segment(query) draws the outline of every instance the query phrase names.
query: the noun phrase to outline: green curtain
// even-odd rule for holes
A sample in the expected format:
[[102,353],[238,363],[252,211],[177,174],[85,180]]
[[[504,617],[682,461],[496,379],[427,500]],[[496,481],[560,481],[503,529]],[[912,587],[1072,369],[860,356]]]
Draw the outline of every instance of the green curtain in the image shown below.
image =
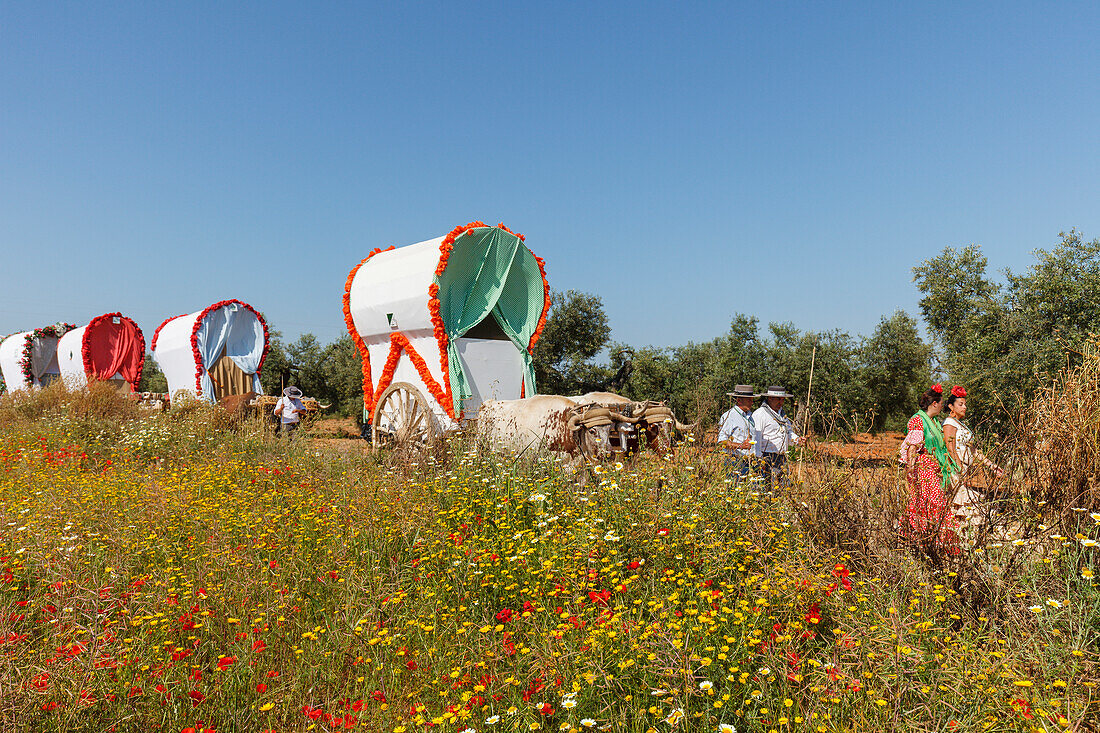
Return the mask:
[[456,413],[461,409],[462,401],[473,396],[455,342],[491,313],[522,355],[523,360],[525,392],[528,396],[536,394],[532,359],[526,348],[541,316],[544,299],[542,277],[535,258],[518,237],[495,227],[482,227],[456,239],[443,274],[434,278],[439,287],[440,312],[448,338],[448,357],[451,388]]

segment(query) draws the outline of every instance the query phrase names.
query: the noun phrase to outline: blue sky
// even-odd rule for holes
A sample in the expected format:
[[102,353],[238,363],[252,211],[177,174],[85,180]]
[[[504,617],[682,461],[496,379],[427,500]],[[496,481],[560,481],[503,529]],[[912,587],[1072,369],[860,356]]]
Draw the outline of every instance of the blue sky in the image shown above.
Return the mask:
[[911,267],[949,245],[982,244],[994,269],[1027,267],[1034,248],[1054,246],[1059,231],[1076,226],[1089,239],[1100,236],[1100,6],[1089,3],[902,4],[896,3],[193,3],[18,4],[0,8],[0,334],[120,309],[150,334],[163,319],[231,296],[249,301],[290,338],[310,330],[326,342],[344,333],[339,301],[347,271],[374,247],[426,240],[474,219],[505,222],[546,259],[551,286],[602,295],[616,339],[636,345],[673,345],[723,334],[736,311],[809,329],[869,334],[881,316],[902,308],[917,313]]

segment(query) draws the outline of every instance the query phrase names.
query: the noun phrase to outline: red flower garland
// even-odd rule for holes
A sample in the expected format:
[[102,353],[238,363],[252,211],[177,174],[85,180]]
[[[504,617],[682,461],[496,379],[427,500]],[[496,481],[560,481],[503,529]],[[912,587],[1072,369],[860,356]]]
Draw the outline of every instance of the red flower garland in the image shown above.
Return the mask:
[[88,365],[91,360],[90,352],[91,350],[88,338],[93,328],[105,319],[117,318],[127,321],[134,326],[141,345],[139,361],[137,365],[135,382],[128,382],[133,391],[137,391],[143,372],[145,360],[145,343],[143,334],[139,326],[131,319],[118,312],[101,315],[92,319],[86,326],[81,345],[82,360],[86,375],[88,375]]
[[951,391],[952,395],[957,398],[963,398],[967,397],[967,392],[963,386],[959,385],[954,385]]
[[26,335],[21,357],[19,364],[27,386],[32,386],[34,381],[32,358],[33,342],[39,338],[46,337],[60,338],[65,333],[76,328],[74,324],[63,323],[36,329]]
[[202,362],[197,343],[197,333],[206,315],[215,310],[231,304],[237,304],[245,308],[254,314],[262,326],[264,337],[264,347],[255,374],[259,375],[262,370],[263,363],[270,349],[269,336],[269,331],[265,320],[260,313],[247,303],[236,299],[228,299],[211,305],[199,313],[192,328],[191,339],[192,352],[194,356],[196,365],[195,381],[196,385],[196,395],[202,396],[201,377],[203,370]]
[[931,391],[936,393],[942,395],[943,391],[943,385],[938,383],[931,386]]
[[380,252],[393,250],[396,246],[391,246],[385,249],[377,248],[370,251],[367,256],[351,270],[346,280],[343,298],[343,311],[345,324],[354,343],[361,357],[362,381],[365,408],[372,413],[374,406],[374,390],[368,348],[355,327],[350,307],[350,292],[355,276],[360,268],[364,264],[372,257]]
[[165,326],[171,321],[188,314],[184,313],[177,316],[168,318],[164,321],[155,329],[153,338],[149,348],[150,351],[155,352],[160,333],[164,326]]

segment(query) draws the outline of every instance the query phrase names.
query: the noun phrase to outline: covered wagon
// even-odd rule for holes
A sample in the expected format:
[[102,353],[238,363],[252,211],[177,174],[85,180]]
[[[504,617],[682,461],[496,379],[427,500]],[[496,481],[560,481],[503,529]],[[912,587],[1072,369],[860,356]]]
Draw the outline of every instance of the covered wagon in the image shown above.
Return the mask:
[[57,352],[59,339],[67,332],[75,328],[73,324],[60,323],[31,331],[17,333],[7,337],[0,344],[0,370],[6,390],[13,392],[47,384],[60,376]]
[[515,399],[536,393],[532,355],[550,306],[544,263],[526,247],[524,237],[503,226],[474,222],[457,227],[445,236],[398,248],[376,249],[352,269],[346,281],[343,306],[347,328],[362,357],[365,417],[370,421],[374,442],[424,443],[475,415],[481,403],[488,399]]
[[117,312],[102,315],[93,319],[86,325],[70,330],[59,339],[57,346],[57,357],[60,374],[68,387],[78,389],[93,381],[108,381],[128,392],[137,392],[144,365],[146,344],[142,331],[133,320]]
[[270,346],[267,326],[262,316],[249,304],[234,299],[216,303],[200,311],[168,319],[160,325],[154,334],[151,347],[152,355],[167,379],[169,394],[173,397],[181,390],[208,402],[215,403],[226,397],[250,392],[261,393],[260,373]]

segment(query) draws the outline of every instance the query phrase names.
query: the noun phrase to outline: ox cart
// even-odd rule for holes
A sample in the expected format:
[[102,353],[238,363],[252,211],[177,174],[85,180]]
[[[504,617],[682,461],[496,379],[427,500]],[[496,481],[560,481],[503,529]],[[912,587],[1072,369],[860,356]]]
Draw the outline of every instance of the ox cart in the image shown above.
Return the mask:
[[475,222],[457,227],[445,236],[402,247],[375,250],[351,270],[346,282],[343,305],[347,328],[363,359],[364,419],[370,426],[374,446],[424,446],[476,416],[482,403],[489,399],[508,400],[536,394],[532,355],[550,305],[544,263],[527,248],[523,237],[504,226]]

